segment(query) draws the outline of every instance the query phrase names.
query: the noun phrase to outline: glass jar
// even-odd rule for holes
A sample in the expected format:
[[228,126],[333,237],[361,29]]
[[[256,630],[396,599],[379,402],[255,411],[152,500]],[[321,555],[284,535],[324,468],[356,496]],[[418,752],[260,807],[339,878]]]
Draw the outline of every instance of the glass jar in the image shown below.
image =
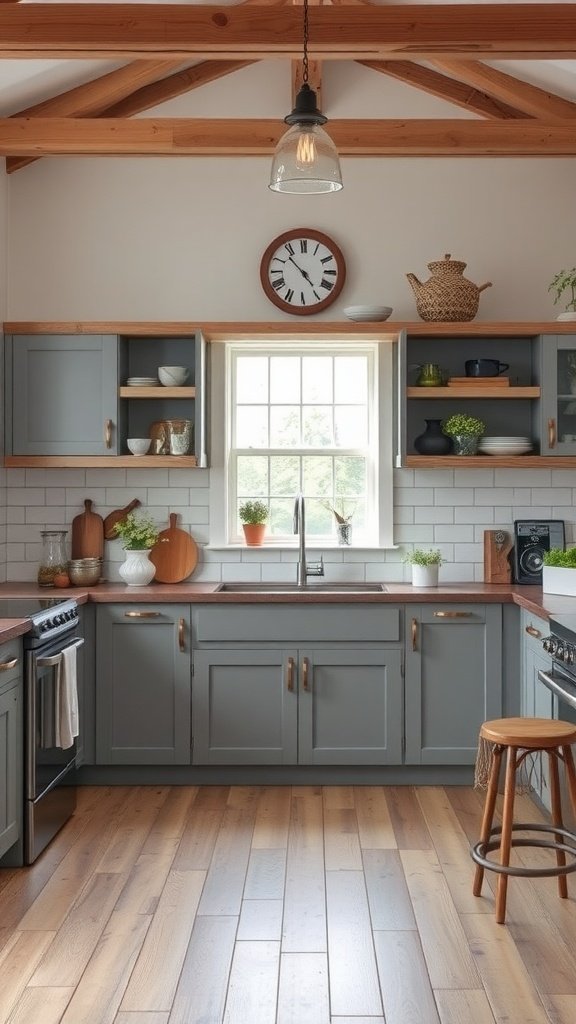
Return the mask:
[[42,552],[37,581],[40,586],[54,586],[54,578],[57,573],[67,571],[67,557],[65,541],[67,534],[67,530],[47,530],[41,531],[42,545]]

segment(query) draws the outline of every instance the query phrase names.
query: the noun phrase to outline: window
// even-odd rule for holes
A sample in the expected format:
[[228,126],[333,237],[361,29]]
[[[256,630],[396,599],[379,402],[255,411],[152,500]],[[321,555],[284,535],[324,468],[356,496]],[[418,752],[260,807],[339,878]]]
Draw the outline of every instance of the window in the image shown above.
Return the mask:
[[[221,384],[226,380],[226,431],[213,447],[211,541],[217,545],[220,533],[224,543],[241,543],[243,539],[237,508],[246,499],[264,500],[270,510],[266,544],[292,546],[294,497],[301,490],[306,498],[306,538],[317,546],[335,545],[337,520],[334,511],[352,523],[354,546],[378,546],[391,542],[392,466],[391,441],[391,347],[371,341],[269,341],[229,342],[217,349],[225,348],[225,359],[213,360],[214,378],[212,412],[213,433],[218,435],[218,420],[222,417]],[[384,397],[384,428],[378,412]],[[222,469],[218,473],[219,447],[222,454]]]

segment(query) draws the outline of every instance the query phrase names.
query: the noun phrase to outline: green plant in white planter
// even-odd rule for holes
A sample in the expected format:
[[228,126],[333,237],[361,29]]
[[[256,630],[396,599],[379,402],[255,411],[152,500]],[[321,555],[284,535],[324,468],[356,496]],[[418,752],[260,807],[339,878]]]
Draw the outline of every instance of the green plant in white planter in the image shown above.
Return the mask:
[[423,550],[425,549],[415,548],[411,552],[407,552],[402,561],[412,566],[412,585],[420,587],[430,587],[438,585],[438,581],[439,567],[444,561],[439,550],[435,549]]
[[572,596],[576,596],[576,546],[565,549],[553,548],[543,553],[543,561],[542,584],[544,592]]
[[561,270],[555,275],[547,290],[555,292],[554,305],[558,303],[566,291],[568,298],[565,307],[565,311],[559,314],[557,320],[576,320],[576,266],[568,270]]
[[479,440],[485,432],[485,423],[477,417],[458,413],[451,416],[441,424],[443,433],[451,437],[453,441],[454,455],[473,455],[477,453]]

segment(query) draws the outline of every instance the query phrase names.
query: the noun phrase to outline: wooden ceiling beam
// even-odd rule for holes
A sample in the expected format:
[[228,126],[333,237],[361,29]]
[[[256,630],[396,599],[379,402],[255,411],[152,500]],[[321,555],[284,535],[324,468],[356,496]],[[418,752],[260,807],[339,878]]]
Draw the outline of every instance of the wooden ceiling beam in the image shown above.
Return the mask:
[[526,118],[530,115],[491,96],[477,88],[459,81],[410,61],[382,61],[360,60],[359,64],[394,78],[485,118],[497,120],[506,119]]
[[[0,155],[42,156],[53,155],[95,155],[246,156],[271,154],[284,128],[280,120],[152,118],[136,119],[0,118]],[[576,155],[576,133],[572,122],[547,122],[532,120],[496,122],[465,120],[354,120],[330,120],[329,131],[341,155],[370,156],[541,156]]]
[[[298,58],[301,52],[302,30],[300,11],[292,6],[242,4],[228,7],[160,4],[9,4],[0,4],[0,56],[42,58],[106,58],[110,57],[188,59],[246,59],[278,57]],[[310,57],[316,59],[425,59],[433,57],[468,58],[517,58],[572,57],[576,55],[576,4],[524,4],[354,5],[320,6],[310,8]]]
[[527,115],[537,118],[562,120],[576,117],[576,104],[572,102],[496,69],[477,61],[459,61],[443,58],[433,64],[471,86],[482,90],[501,101],[512,104]]

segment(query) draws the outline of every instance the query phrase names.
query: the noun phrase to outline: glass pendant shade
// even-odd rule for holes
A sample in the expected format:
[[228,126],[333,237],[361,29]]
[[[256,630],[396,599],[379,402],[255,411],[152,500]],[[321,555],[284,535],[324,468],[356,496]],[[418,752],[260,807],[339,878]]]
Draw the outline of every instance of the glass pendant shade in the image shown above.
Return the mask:
[[272,191],[297,194],[313,194],[335,192],[343,188],[338,152],[332,140],[320,124],[308,123],[297,123],[292,125],[279,141],[273,157],[269,187]]

